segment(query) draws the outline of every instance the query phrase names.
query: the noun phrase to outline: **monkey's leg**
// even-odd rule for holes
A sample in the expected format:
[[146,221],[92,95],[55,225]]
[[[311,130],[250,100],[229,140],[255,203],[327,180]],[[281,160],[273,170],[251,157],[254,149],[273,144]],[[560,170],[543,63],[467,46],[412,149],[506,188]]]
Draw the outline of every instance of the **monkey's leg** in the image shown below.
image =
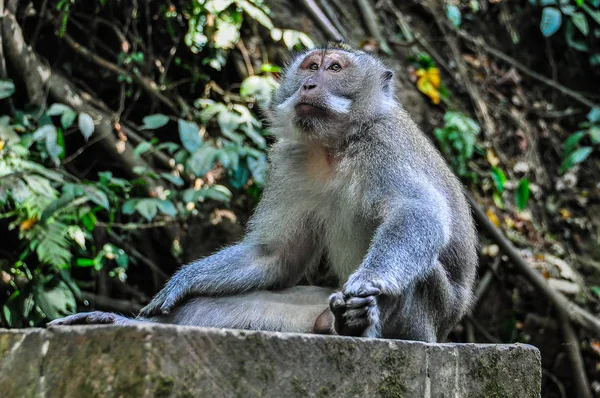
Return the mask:
[[234,296],[214,297],[195,297],[179,305],[166,315],[160,315],[148,318],[140,317],[132,319],[116,314],[98,311],[73,315],[47,323],[49,327],[69,325],[98,324],[108,324],[127,325],[139,323],[156,323],[208,327],[288,332],[329,334],[333,333],[333,317],[327,306],[328,296],[332,293],[332,289],[313,286],[298,286],[280,291],[257,291]]
[[385,220],[377,229],[368,252],[359,268],[349,278],[341,292],[336,293],[330,297],[330,307],[336,318],[336,331],[341,334],[354,334],[362,330],[361,335],[367,337],[382,337],[382,330],[386,330],[385,319],[381,315],[379,302],[382,297],[393,302],[403,296],[408,298],[407,289],[417,281],[425,279],[438,265],[438,256],[449,240],[450,218],[447,205],[442,195],[433,188],[425,185],[421,182],[406,181],[405,191],[411,193],[411,197],[405,197],[397,203],[391,205]]
[[332,334],[333,330],[333,317],[328,309],[327,300],[333,289],[311,286],[298,286],[280,291],[256,291],[238,295],[221,297],[195,297],[174,308],[169,314],[156,316],[149,319],[153,322],[195,326],[288,332]]

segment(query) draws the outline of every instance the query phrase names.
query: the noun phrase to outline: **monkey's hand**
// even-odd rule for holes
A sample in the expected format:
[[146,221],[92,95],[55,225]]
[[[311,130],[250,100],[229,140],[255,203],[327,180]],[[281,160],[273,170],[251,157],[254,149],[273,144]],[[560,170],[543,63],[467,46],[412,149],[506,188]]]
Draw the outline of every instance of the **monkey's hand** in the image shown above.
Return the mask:
[[64,326],[68,325],[103,324],[128,325],[135,322],[132,320],[117,314],[98,311],[93,312],[88,312],[75,314],[59,319],[53,320],[46,325],[49,327]]
[[377,305],[378,297],[381,293],[381,289],[376,282],[360,281],[352,277],[345,285],[342,292],[336,292],[330,296],[330,308],[335,318],[335,329],[338,334],[348,336],[381,337],[380,317],[379,310]]
[[186,281],[182,278],[178,278],[178,273],[172,279],[168,281],[165,287],[154,296],[150,303],[143,308],[140,313],[140,316],[148,318],[154,316],[167,314],[179,303],[187,296]]

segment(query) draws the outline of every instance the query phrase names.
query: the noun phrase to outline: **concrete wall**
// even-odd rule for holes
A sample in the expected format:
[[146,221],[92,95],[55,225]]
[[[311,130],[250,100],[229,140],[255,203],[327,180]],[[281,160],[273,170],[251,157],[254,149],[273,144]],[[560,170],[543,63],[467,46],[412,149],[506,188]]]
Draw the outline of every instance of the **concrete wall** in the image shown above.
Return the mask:
[[381,397],[386,398],[411,397],[486,398],[539,397],[541,374],[539,351],[530,345],[427,344],[415,342],[210,329],[161,325],[129,327],[103,326],[62,327],[53,329],[0,330],[0,397],[211,397]]

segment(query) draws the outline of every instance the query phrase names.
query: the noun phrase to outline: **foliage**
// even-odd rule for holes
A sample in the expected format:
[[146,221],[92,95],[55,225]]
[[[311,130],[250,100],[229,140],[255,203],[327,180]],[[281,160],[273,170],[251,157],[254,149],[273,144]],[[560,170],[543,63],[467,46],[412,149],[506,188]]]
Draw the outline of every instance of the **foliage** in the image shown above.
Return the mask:
[[[574,166],[586,160],[593,151],[593,146],[600,144],[600,108],[595,107],[588,113],[586,122],[580,123],[580,130],[572,134],[563,144],[562,157],[563,161],[560,168],[560,172],[565,172]],[[588,145],[580,146],[581,142],[588,140],[592,146]]]
[[449,159],[453,168],[459,176],[473,178],[474,174],[469,170],[468,163],[475,151],[477,137],[480,133],[481,129],[477,122],[460,112],[448,111],[444,115],[444,128],[435,128],[434,133],[443,151]]
[[[18,244],[17,256],[0,260],[0,274],[9,298],[3,305],[1,320],[3,325],[15,327],[39,324],[75,311],[82,283],[75,275],[91,275],[104,270],[110,276],[125,282],[130,265],[138,263],[140,255],[133,256],[122,243],[127,234],[118,232],[116,241],[110,242],[102,231],[113,231],[113,227],[129,230],[158,227],[185,220],[198,214],[202,202],[209,201],[227,206],[238,190],[255,198],[265,181],[267,134],[253,106],[265,107],[276,84],[273,74],[279,72],[279,67],[265,60],[258,73],[247,76],[238,84],[239,95],[222,90],[211,77],[214,71],[223,71],[229,64],[230,53],[236,50],[245,25],[260,26],[272,40],[279,41],[292,50],[314,45],[305,33],[274,28],[267,8],[261,0],[183,0],[176,5],[162,6],[156,15],[175,44],[181,36],[186,48],[172,56],[174,68],[190,75],[188,99],[194,106],[184,105],[180,114],[164,108],[141,115],[137,121],[115,119],[115,128],[120,140],[116,150],[123,153],[127,139],[120,124],[124,123],[139,136],[130,160],[135,165],[128,174],[101,161],[89,178],[81,176],[73,165],[78,162],[82,153],[89,154],[91,146],[98,148],[103,137],[93,116],[57,102],[41,108],[19,103],[24,93],[18,93],[12,80],[0,80],[0,100],[14,100],[18,107],[0,118],[0,218],[6,221]],[[122,103],[137,101],[135,80],[153,60],[139,35],[131,44],[122,42],[114,63],[131,74],[120,74],[112,81],[122,89]],[[57,37],[67,37],[78,22],[73,10],[89,10],[83,2],[75,0],[56,0],[48,5],[59,13]],[[107,11],[106,2],[100,1],[90,12],[100,15]],[[167,157],[168,165],[157,166],[156,159]],[[163,84],[170,84],[166,69]]]

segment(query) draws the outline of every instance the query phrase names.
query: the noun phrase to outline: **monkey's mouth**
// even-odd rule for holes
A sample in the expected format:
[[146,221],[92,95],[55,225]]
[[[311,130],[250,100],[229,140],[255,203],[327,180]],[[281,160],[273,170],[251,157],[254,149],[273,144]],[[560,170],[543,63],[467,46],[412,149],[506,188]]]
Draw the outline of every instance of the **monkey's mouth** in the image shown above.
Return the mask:
[[317,116],[322,115],[326,113],[326,109],[318,105],[311,103],[305,102],[301,102],[295,106],[296,112],[299,117],[306,117]]

